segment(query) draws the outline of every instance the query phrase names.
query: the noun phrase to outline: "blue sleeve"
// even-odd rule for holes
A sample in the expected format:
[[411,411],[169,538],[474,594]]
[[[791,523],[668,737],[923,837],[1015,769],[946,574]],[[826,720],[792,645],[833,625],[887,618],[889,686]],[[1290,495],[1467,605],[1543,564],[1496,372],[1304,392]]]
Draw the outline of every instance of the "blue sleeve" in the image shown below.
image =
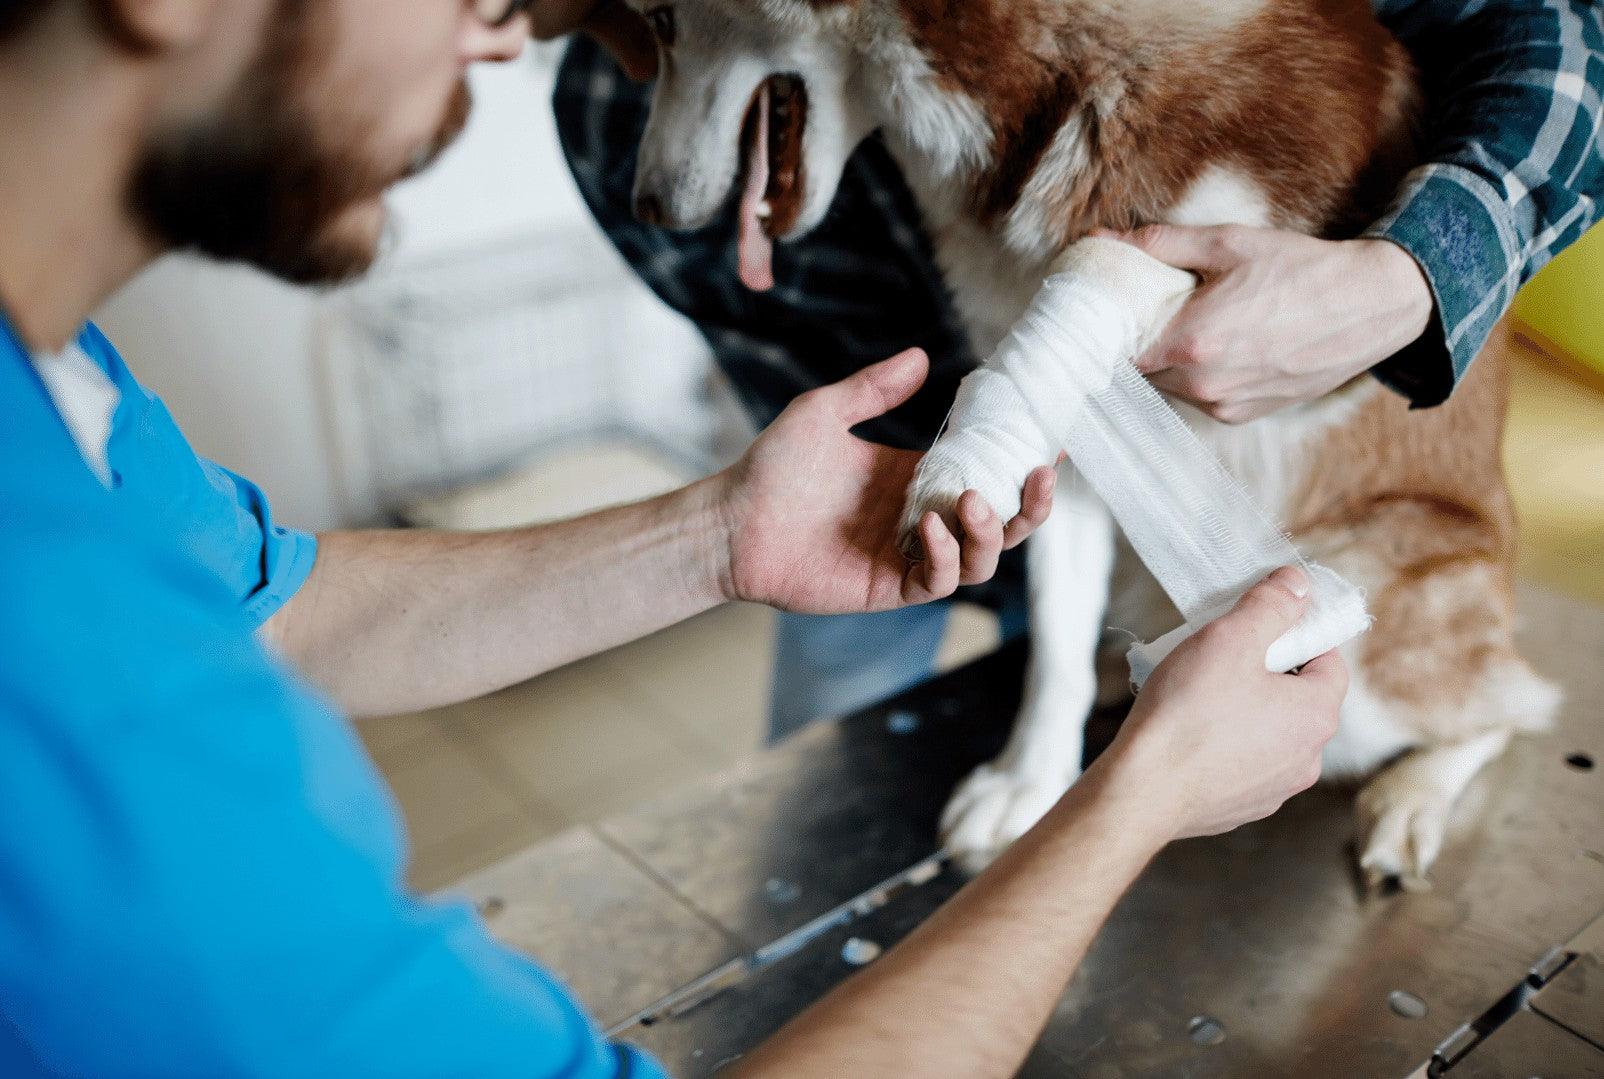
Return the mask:
[[126,497],[143,499],[160,516],[152,523],[183,545],[191,556],[217,576],[254,627],[269,619],[304,583],[313,568],[317,547],[313,534],[284,527],[274,519],[267,495],[251,481],[196,454],[161,400],[134,378],[111,343],[91,324],[78,341],[87,355],[101,365],[122,394],[107,452],[115,483]]
[[347,723],[275,665],[244,628],[226,587],[162,537],[130,524],[103,490],[33,470],[0,465],[0,596],[0,784],[6,812],[0,839],[0,1074],[147,1075],[650,1077],[662,1074],[646,1057],[605,1043],[562,987],[535,966],[494,941],[470,908],[415,899],[401,885],[404,848],[394,806]]

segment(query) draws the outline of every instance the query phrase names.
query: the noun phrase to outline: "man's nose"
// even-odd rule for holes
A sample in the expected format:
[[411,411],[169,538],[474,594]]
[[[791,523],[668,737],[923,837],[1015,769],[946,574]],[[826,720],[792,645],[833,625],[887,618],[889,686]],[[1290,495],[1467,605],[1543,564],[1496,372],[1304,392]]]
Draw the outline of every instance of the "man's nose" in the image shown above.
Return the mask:
[[484,61],[503,62],[518,59],[531,37],[532,27],[528,14],[522,12],[501,26],[491,27],[470,12],[466,19],[462,49],[463,61],[469,63]]

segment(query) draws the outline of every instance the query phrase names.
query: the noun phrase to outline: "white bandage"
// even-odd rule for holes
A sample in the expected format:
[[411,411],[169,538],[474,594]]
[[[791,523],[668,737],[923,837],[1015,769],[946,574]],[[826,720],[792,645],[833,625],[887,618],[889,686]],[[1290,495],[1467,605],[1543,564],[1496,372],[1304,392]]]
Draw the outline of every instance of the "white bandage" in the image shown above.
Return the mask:
[[944,434],[922,464],[910,491],[908,527],[925,508],[940,507],[965,489],[976,488],[1005,521],[1017,513],[1022,484],[1032,469],[1053,462],[1062,449],[1113,514],[1132,546],[1184,616],[1187,624],[1155,642],[1131,649],[1133,681],[1139,686],[1159,660],[1191,633],[1229,608],[1248,588],[1282,565],[1301,564],[1311,576],[1313,605],[1303,620],[1270,648],[1268,669],[1290,670],[1362,633],[1370,625],[1361,593],[1333,571],[1302,560],[1288,538],[1130,362],[1155,338],[1194,287],[1194,278],[1118,241],[1091,238],[1075,245],[989,363],[963,380]]

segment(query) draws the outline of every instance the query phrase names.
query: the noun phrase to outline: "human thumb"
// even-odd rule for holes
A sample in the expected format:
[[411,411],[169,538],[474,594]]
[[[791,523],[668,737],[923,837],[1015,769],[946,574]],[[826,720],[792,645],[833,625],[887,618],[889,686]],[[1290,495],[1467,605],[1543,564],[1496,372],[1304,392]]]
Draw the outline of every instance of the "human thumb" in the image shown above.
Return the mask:
[[1097,234],[1133,245],[1154,258],[1177,268],[1205,275],[1222,271],[1235,261],[1228,249],[1225,226],[1198,227],[1160,224],[1147,226],[1128,232],[1101,232]]
[[1221,624],[1233,628],[1262,653],[1267,653],[1271,645],[1295,625],[1309,608],[1310,578],[1300,567],[1288,566],[1277,570],[1245,593],[1230,611],[1219,620]]
[[929,369],[929,360],[924,351],[915,347],[862,370],[846,379],[817,391],[820,395],[831,398],[836,411],[850,426],[878,417],[904,403],[923,385]]

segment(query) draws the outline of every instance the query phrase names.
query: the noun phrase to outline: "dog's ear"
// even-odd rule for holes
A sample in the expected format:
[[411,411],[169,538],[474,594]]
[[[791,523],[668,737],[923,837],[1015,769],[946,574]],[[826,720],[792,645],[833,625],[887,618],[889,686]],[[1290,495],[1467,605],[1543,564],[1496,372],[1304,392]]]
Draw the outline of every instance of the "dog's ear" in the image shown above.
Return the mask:
[[658,48],[651,28],[645,18],[619,0],[606,0],[592,11],[583,24],[583,29],[613,54],[627,77],[637,82],[646,82],[656,77],[658,68]]

